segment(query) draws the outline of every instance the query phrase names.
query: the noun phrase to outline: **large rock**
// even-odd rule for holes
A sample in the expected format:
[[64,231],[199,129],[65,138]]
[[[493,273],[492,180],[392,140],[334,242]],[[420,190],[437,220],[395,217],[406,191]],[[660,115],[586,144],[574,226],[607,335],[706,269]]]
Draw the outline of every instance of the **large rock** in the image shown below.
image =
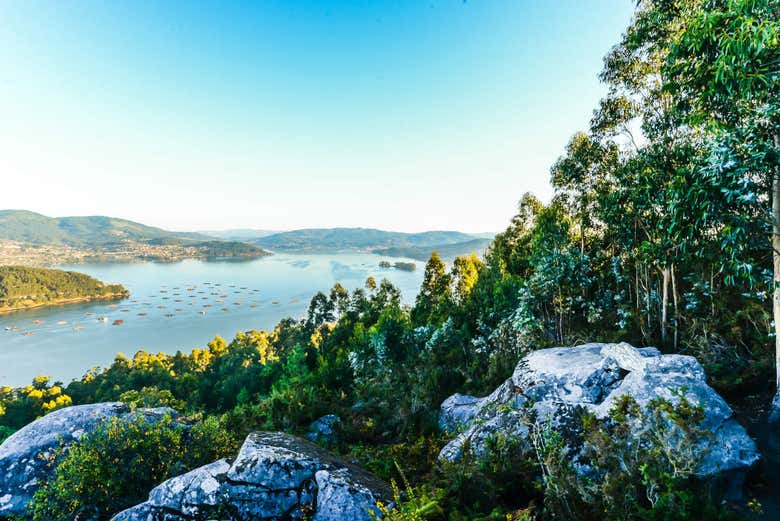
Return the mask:
[[604,418],[619,398],[628,395],[645,408],[652,399],[663,398],[673,402],[678,400],[677,392],[684,390],[686,398],[692,403],[703,406],[705,413],[703,425],[712,435],[701,442],[702,460],[697,474],[703,478],[727,477],[729,481],[727,494],[735,496],[746,471],[760,458],[755,443],[734,419],[732,409],[706,382],[703,368],[693,357],[681,355],[663,355],[655,348],[637,349],[625,343],[615,344],[588,344],[576,347],[563,347],[535,351],[520,361],[511,377],[490,395],[481,399],[459,395],[448,398],[442,405],[440,424],[446,430],[461,432],[440,452],[440,458],[452,461],[459,459],[466,440],[476,455],[485,454],[487,440],[496,435],[514,436],[527,440],[529,411],[539,419],[549,419],[556,428],[571,426],[571,413],[580,407],[590,411],[600,418]]
[[467,395],[456,393],[445,400],[441,406],[441,413],[439,419],[439,425],[442,430],[451,432],[455,432],[464,428],[468,427],[477,411],[479,405],[482,399]]
[[322,445],[333,446],[339,443],[342,424],[341,420],[338,415],[330,414],[321,417],[310,424],[306,437],[311,441]]
[[101,422],[114,417],[129,419],[139,414],[151,421],[161,418],[166,414],[176,415],[175,411],[167,408],[138,410],[134,414],[126,404],[119,402],[112,402],[68,407],[57,410],[27,425],[5,440],[0,447],[0,518],[27,514],[26,507],[38,488],[40,482],[50,476],[53,470],[48,464],[54,450],[61,446],[67,446],[78,440],[87,433],[94,431]]
[[359,468],[337,459],[311,442],[281,433],[258,432],[248,436],[234,461],[220,460],[164,482],[151,491],[148,501],[116,515],[113,521],[191,521],[215,519],[247,520],[310,519],[314,521],[332,521],[346,519],[358,521],[371,519],[369,512],[378,513],[376,506],[377,501],[390,502],[392,494],[387,484]]

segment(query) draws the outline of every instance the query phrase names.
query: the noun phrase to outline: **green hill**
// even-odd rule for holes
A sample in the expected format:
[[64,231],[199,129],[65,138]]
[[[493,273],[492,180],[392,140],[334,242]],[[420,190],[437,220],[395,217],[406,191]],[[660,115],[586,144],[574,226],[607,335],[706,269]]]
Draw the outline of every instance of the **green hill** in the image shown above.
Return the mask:
[[305,229],[278,233],[251,241],[262,247],[275,250],[320,252],[349,250],[362,251],[372,251],[379,248],[408,247],[456,244],[472,240],[474,237],[464,233],[453,231],[432,231],[417,233],[392,232],[366,228],[333,228],[331,229]]
[[141,242],[170,237],[193,240],[207,240],[206,236],[194,233],[172,232],[123,219],[101,216],[66,217],[54,218],[23,210],[0,210],[0,239],[11,240],[41,245],[64,245],[76,247],[87,247],[102,246],[129,241]]
[[198,233],[223,240],[245,241],[257,239],[269,236],[280,232],[277,231],[258,229],[241,228],[243,229],[214,230],[202,231]]
[[100,299],[122,298],[128,296],[129,292],[122,286],[117,284],[109,285],[87,275],[75,272],[51,269],[22,267],[18,266],[0,266],[0,311],[7,311],[45,305]]
[[444,261],[451,261],[459,256],[468,255],[473,252],[479,255],[483,254],[491,241],[490,239],[478,238],[462,242],[451,244],[444,244],[424,246],[408,246],[384,248],[380,248],[373,251],[373,253],[394,257],[405,257],[423,261],[427,261],[435,250]]

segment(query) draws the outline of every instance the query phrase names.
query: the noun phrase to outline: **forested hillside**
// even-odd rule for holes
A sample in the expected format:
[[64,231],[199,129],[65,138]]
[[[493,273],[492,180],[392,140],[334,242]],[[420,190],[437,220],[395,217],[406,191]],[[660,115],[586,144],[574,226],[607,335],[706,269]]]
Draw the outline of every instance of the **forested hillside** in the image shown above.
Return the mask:
[[237,257],[252,258],[271,254],[257,246],[243,242],[214,239],[197,233],[173,232],[122,219],[100,216],[71,217],[53,218],[22,210],[2,210],[0,214],[0,262],[7,264],[18,264],[32,266],[52,266],[72,263],[110,261],[123,262],[137,260],[175,261],[190,258],[208,258]]
[[366,228],[335,228],[331,229],[306,229],[277,233],[251,241],[261,246],[273,250],[313,252],[353,250],[370,251],[378,248],[397,247],[434,246],[454,244],[472,240],[475,238],[465,233],[450,231],[434,231],[414,233],[391,232]]
[[173,237],[181,239],[208,239],[205,236],[193,233],[172,232],[122,219],[102,216],[87,216],[54,218],[23,210],[0,210],[0,239],[40,244],[67,245],[77,247],[93,247],[125,241],[145,241],[167,237]]
[[[546,205],[530,194],[522,195],[516,216],[491,244],[484,258],[460,257],[448,268],[436,254],[430,258],[415,306],[402,306],[399,291],[388,282],[371,280],[351,293],[340,285],[313,297],[306,317],[282,320],[271,332],[248,331],[227,342],[219,337],[192,353],[119,355],[107,370],[96,369],[65,386],[42,377],[23,389],[0,389],[0,424],[8,433],[60,405],[121,399],[138,406],[168,405],[209,418],[211,428],[235,440],[258,428],[304,434],[311,421],[330,413],[342,418],[341,437],[332,449],[401,486],[397,510],[388,519],[635,520],[754,519],[763,512],[762,497],[772,497],[774,482],[764,471],[754,473],[740,498],[728,502],[715,485],[698,480],[691,440],[710,437],[701,407],[681,394],[651,401],[644,409],[630,399],[621,400],[603,420],[576,410],[577,432],[560,432],[548,418],[528,419],[523,403],[507,417],[528,421],[527,439],[500,436],[487,441],[488,452],[478,457],[467,446],[454,464],[436,457],[452,436],[437,424],[440,404],[454,392],[486,396],[509,377],[522,356],[542,348],[594,341],[622,341],[695,356],[703,365],[710,383],[733,405],[760,424],[776,390],[776,344],[780,345],[780,94],[780,4],[775,0],[639,1],[634,21],[605,59],[601,77],[609,93],[595,109],[590,128],[576,130],[550,175],[556,194]],[[88,508],[112,513],[141,499],[122,482],[122,470],[101,456],[102,437],[86,437],[76,450],[56,456],[57,477],[40,489],[34,500],[36,519],[69,519]],[[143,435],[131,429],[122,433],[137,464],[159,480],[180,471],[175,465],[159,466]],[[563,441],[573,435],[590,449],[585,458],[574,462]],[[630,428],[637,422],[648,424],[649,437],[639,445]]]
[[418,246],[398,246],[378,249],[373,251],[373,253],[395,257],[406,257],[424,261],[428,259],[434,250],[437,252],[441,258],[449,262],[460,256],[476,253],[480,255],[485,251],[491,242],[491,239],[478,238],[462,242],[449,244]]
[[0,266],[0,311],[4,311],[72,301],[106,298],[120,298],[129,294],[120,284],[106,284],[89,276],[77,272],[38,268],[32,268],[16,266]]

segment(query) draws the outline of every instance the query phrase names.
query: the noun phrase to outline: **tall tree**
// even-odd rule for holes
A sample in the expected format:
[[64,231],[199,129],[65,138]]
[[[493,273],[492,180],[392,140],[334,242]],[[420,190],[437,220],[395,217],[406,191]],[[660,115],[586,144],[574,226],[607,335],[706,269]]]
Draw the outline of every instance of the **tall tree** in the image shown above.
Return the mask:
[[678,107],[687,115],[689,124],[705,125],[721,133],[737,133],[752,144],[751,153],[744,157],[749,164],[748,175],[764,177],[772,212],[764,217],[771,223],[770,244],[773,258],[773,309],[775,333],[776,382],[778,389],[773,404],[772,418],[780,422],[780,2],[775,0],[700,0],[687,2],[686,7],[680,14],[663,71],[670,91],[679,98]]
[[423,325],[428,324],[439,325],[445,320],[448,312],[447,306],[451,301],[452,294],[451,289],[451,277],[447,272],[445,264],[435,250],[426,265],[423,281],[416,299],[415,305],[412,311],[412,320],[417,325]]
[[580,253],[585,253],[586,234],[594,225],[598,194],[604,191],[605,187],[618,159],[617,147],[610,143],[603,144],[585,133],[579,132],[574,135],[567,146],[565,154],[558,159],[551,169],[552,184],[558,193],[564,196],[578,222],[579,231]]
[[454,261],[451,275],[454,285],[454,292],[458,302],[464,302],[469,296],[473,288],[476,283],[483,268],[483,264],[473,251],[470,256],[463,256],[457,257]]

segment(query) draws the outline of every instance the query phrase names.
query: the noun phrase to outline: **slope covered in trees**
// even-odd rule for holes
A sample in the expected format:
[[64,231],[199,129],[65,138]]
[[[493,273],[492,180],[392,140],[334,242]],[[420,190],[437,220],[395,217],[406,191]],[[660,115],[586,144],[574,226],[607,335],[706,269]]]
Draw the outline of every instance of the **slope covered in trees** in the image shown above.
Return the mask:
[[0,266],[0,312],[39,306],[96,299],[122,298],[129,295],[126,289],[118,284],[106,284],[87,275],[71,271],[13,266]]
[[462,242],[447,244],[416,246],[399,246],[375,249],[373,253],[389,256],[398,257],[406,257],[424,261],[428,259],[434,250],[444,259],[450,262],[459,256],[468,255],[472,252],[482,254],[490,244],[491,240],[483,238],[478,238]]
[[134,241],[139,242],[168,237],[183,239],[207,239],[207,236],[191,233],[172,232],[130,221],[111,217],[99,216],[70,217],[54,218],[23,210],[1,210],[0,215],[0,239],[10,240],[35,244],[44,244],[65,245],[77,247],[93,247],[125,241]]
[[265,256],[271,254],[257,246],[244,242],[220,240],[196,233],[172,232],[122,219],[100,216],[51,218],[31,212],[19,210],[0,210],[0,244],[4,240],[11,241],[11,245],[1,252],[5,264],[22,264],[36,266],[43,266],[90,261],[110,261],[149,260],[172,261],[188,258],[253,257]]
[[287,232],[280,232],[251,241],[265,248],[273,250],[300,251],[313,252],[351,250],[370,251],[378,248],[401,247],[414,247],[418,246],[433,247],[470,241],[475,238],[465,233],[450,231],[433,231],[417,233],[390,232],[381,230],[365,228],[334,228],[330,229],[306,229]]
[[[93,371],[64,387],[39,378],[26,388],[0,390],[0,425],[8,432],[62,404],[124,399],[147,405],[171,404],[209,416],[233,437],[255,429],[280,429],[300,434],[322,414],[338,414],[345,422],[337,450],[383,477],[406,481],[408,488],[393,519],[636,520],[755,519],[763,507],[753,496],[776,494],[772,480],[753,475],[743,500],[730,505],[692,473],[675,466],[680,460],[662,435],[654,438],[647,450],[638,451],[627,424],[641,417],[629,400],[616,407],[604,422],[582,415],[580,433],[593,449],[587,481],[562,448],[562,434],[549,425],[532,431],[535,457],[521,457],[520,440],[509,437],[491,439],[489,453],[479,459],[468,453],[456,464],[438,462],[436,456],[448,438],[435,424],[440,403],[453,392],[484,395],[503,383],[524,353],[544,347],[594,341],[624,341],[697,356],[713,386],[758,423],[766,418],[757,405],[768,405],[776,389],[776,328],[780,326],[780,270],[778,214],[780,210],[780,7],[777,0],[646,0],[638,3],[636,15],[621,41],[607,55],[602,76],[609,92],[596,109],[590,127],[574,134],[551,173],[556,196],[546,205],[528,193],[521,199],[516,216],[490,246],[484,259],[460,257],[449,267],[436,254],[429,260],[415,306],[403,306],[396,287],[370,279],[352,294],[339,285],[313,297],[306,318],[282,320],[271,332],[244,332],[228,343],[219,338],[188,354],[118,356],[109,369]],[[663,425],[672,421],[688,434],[707,436],[696,406],[683,402],[654,404],[650,413]],[[74,489],[66,499],[77,508],[86,504],[87,496]],[[77,451],[87,461],[100,461],[95,452]]]

